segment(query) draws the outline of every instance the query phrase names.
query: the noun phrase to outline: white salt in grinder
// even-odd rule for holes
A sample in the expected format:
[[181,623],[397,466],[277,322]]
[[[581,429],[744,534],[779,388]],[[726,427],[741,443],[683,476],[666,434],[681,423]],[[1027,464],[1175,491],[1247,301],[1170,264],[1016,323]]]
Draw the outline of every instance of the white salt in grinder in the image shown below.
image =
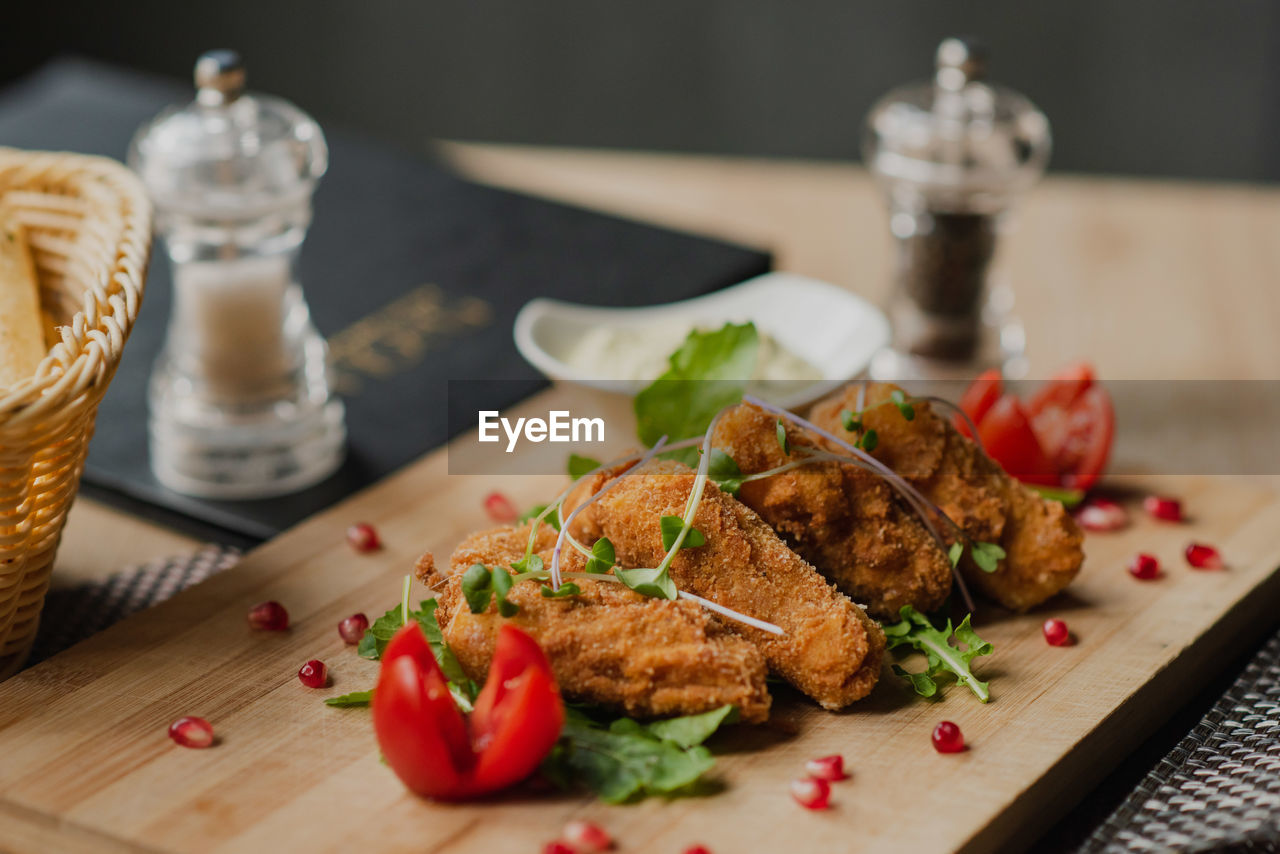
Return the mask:
[[138,131],[129,150],[129,164],[141,177],[155,205],[157,230],[172,262],[172,303],[165,345],[153,369],[149,390],[150,457],[154,475],[163,485],[179,493],[218,499],[263,498],[293,492],[324,479],[341,464],[345,447],[344,408],[331,388],[325,343],[314,327],[297,277],[297,260],[311,219],[313,191],[327,167],[327,146],[319,126],[297,107],[279,98],[244,93],[245,71],[237,53],[221,50],[203,54],[195,65],[196,100],[167,109]]

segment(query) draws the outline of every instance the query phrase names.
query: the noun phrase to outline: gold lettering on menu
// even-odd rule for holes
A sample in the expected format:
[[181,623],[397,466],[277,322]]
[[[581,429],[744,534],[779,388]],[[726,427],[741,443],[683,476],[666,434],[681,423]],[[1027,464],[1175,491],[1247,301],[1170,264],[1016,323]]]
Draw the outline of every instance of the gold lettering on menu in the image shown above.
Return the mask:
[[437,285],[427,284],[416,288],[329,338],[329,348],[339,393],[350,396],[360,393],[364,378],[384,379],[421,361],[425,354],[448,338],[471,329],[481,328],[492,320],[491,305],[476,297],[450,298]]

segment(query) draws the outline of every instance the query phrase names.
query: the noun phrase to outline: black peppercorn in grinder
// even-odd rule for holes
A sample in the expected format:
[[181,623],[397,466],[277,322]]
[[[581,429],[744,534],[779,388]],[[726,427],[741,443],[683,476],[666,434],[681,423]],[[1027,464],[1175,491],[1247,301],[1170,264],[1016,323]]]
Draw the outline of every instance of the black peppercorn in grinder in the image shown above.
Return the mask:
[[1041,177],[1050,153],[1049,121],[1027,98],[1011,90],[985,82],[986,53],[975,41],[949,38],[939,45],[933,81],[895,89],[879,100],[868,116],[863,148],[864,162],[887,194],[891,231],[896,247],[895,281],[888,309],[893,342],[872,361],[872,376],[887,380],[960,378],[991,366],[1015,376],[1025,371],[1022,328],[1009,313],[1013,294],[993,273],[999,235],[1006,230],[1008,213],[1017,197]]

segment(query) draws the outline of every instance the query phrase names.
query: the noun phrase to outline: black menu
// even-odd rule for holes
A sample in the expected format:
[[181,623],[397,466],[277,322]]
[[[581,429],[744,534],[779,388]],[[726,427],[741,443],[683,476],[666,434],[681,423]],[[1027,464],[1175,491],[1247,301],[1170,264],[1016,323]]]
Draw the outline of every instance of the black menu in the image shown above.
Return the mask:
[[[768,271],[768,254],[472,184],[421,158],[327,127],[331,165],[315,198],[315,218],[302,252],[300,274],[316,326],[330,341],[347,410],[349,452],[342,470],[317,486],[287,497],[253,501],[211,501],[180,496],[162,488],[150,474],[147,451],[146,384],[167,326],[170,296],[169,265],[157,243],[140,318],[100,411],[84,478],[85,491],[214,539],[246,543],[267,538],[413,460],[451,437],[446,409],[448,380],[501,379],[513,403],[546,383],[517,353],[512,340],[512,319],[525,302],[540,295],[610,307],[653,304],[691,297]],[[135,129],[167,104],[192,98],[189,85],[76,59],[57,60],[0,94],[0,144],[32,149],[59,149],[107,155],[122,160]]]

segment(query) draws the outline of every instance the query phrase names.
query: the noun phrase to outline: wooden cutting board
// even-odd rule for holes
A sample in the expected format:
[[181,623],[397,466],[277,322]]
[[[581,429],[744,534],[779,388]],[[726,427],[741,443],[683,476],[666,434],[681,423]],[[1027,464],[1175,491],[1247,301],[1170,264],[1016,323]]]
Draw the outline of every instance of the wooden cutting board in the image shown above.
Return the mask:
[[[916,699],[899,679],[887,674],[871,697],[842,714],[825,713],[792,693],[777,691],[773,723],[716,736],[715,795],[610,808],[587,797],[525,791],[476,805],[438,805],[410,796],[378,758],[367,711],[326,708],[320,698],[372,686],[377,667],[343,646],[334,627],[356,610],[376,616],[398,600],[401,579],[424,548],[445,556],[465,533],[487,525],[482,497],[500,488],[522,506],[544,500],[561,486],[563,477],[450,475],[443,450],[258,549],[236,567],[0,685],[0,850],[19,852],[450,852],[539,852],[571,816],[598,820],[618,838],[621,851],[679,852],[696,841],[716,852],[989,850],[1029,845],[1267,624],[1280,604],[1280,498],[1238,481],[1165,477],[1123,482],[1134,496],[1135,524],[1124,532],[1088,536],[1085,571],[1069,592],[1035,614],[1015,618],[987,608],[976,625],[996,649],[977,669],[993,686],[989,706],[951,685],[939,703]],[[833,809],[807,813],[789,798],[788,785],[809,757],[843,753],[854,776],[835,787]],[[212,720],[221,742],[204,752],[178,748],[165,736],[168,723],[190,713]],[[1136,507],[1138,495],[1158,490],[1182,497],[1191,521],[1179,526],[1148,521]],[[253,633],[245,626],[246,609],[267,598],[286,603],[294,625],[287,633]],[[345,525],[363,519],[377,524],[387,547],[374,555],[355,555],[342,543]],[[1218,545],[1230,565],[1224,572],[1188,569],[1181,552],[1192,538]],[[930,747],[929,732],[943,718],[961,724],[971,748],[960,755],[939,755]],[[1155,553],[1166,567],[1161,580],[1140,583],[1124,571],[1126,559],[1139,550]],[[300,686],[295,670],[313,656],[329,662],[334,684],[321,692]],[[1079,642],[1066,648],[1048,647],[1039,625],[1050,614],[1066,618]],[[568,392],[554,389],[529,402],[528,412],[563,403]]]

